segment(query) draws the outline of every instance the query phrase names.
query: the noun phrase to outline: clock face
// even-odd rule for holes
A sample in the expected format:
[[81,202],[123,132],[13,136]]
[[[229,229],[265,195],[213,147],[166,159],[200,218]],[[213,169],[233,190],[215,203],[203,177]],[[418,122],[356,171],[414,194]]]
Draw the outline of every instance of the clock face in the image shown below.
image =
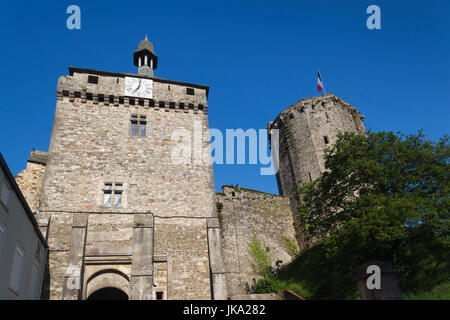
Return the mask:
[[149,79],[138,78],[130,77],[125,77],[125,91],[124,95],[129,96],[141,98],[149,98],[149,99],[153,98],[153,80]]

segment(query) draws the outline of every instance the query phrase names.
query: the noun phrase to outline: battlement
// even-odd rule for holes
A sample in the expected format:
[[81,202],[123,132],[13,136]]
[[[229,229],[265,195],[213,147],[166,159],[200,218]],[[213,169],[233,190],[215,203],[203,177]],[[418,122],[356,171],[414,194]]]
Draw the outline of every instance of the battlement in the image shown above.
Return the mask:
[[29,162],[41,164],[45,166],[47,162],[48,156],[48,152],[32,149],[29,156],[28,161]]
[[[86,103],[90,102],[95,105],[114,106],[140,106],[146,108],[152,108],[159,110],[188,113],[190,111],[196,114],[200,113],[207,114],[207,99],[210,87],[201,85],[175,81],[142,75],[123,73],[117,73],[88,69],[69,67],[70,76],[63,76],[59,78],[57,89],[57,99],[60,101],[67,99],[71,102]],[[144,80],[151,84],[151,96],[141,97],[132,96],[126,94],[126,84],[127,78],[139,81]]]
[[311,97],[302,99],[293,104],[285,109],[278,115],[274,121],[268,123],[268,130],[276,128],[287,118],[295,117],[295,112],[303,113],[307,111],[312,113],[330,110],[337,107],[344,111],[345,111],[352,115],[352,117],[361,121],[364,121],[364,115],[361,115],[357,109],[342,99],[331,93],[329,94]]

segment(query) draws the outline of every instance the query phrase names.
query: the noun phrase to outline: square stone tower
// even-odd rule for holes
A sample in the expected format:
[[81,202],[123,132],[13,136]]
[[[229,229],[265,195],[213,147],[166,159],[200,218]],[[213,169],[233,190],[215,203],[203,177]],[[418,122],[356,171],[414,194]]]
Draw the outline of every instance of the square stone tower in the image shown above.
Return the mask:
[[152,45],[146,37],[134,54],[134,63],[139,69],[138,74],[117,73],[69,67],[69,76],[63,76],[58,79],[56,109],[37,219],[48,240],[49,248],[48,272],[46,281],[47,299],[223,299],[227,297],[220,251],[219,225],[215,208],[215,198],[212,163],[191,161],[181,163],[174,161],[174,150],[180,142],[173,134],[176,130],[193,135],[196,126],[203,131],[200,143],[210,157],[207,110],[208,86],[161,79],[153,76],[158,61]]

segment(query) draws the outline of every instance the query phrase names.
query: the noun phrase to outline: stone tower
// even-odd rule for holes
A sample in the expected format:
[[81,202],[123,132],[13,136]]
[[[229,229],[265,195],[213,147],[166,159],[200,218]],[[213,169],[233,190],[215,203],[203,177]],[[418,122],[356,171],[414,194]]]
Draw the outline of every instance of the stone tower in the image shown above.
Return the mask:
[[[134,55],[134,64],[139,67],[138,74],[120,73],[70,67],[68,76],[63,76],[58,79],[56,108],[37,217],[41,229],[47,237],[49,248],[48,273],[43,298],[58,299],[87,299],[110,298],[149,299],[225,299],[227,295],[220,250],[220,233],[216,210],[212,163],[194,162],[173,163],[173,150],[181,142],[173,137],[173,131],[178,130],[192,134],[196,125],[206,133],[208,129],[208,86],[170,80],[153,77],[153,71],[157,66],[157,57],[150,42],[145,38]],[[210,156],[208,135],[202,135],[200,143]]]
[[[328,94],[301,100],[281,112],[276,119],[268,124],[268,130],[279,129],[279,169],[276,175],[277,182],[280,195],[289,197],[294,216],[297,212],[298,200],[297,191],[304,183],[316,180],[325,169],[324,160],[324,149],[336,142],[338,132],[354,132],[358,134],[366,134],[363,122],[364,118],[355,108],[333,94]],[[301,232],[298,227],[297,232],[299,244],[302,250],[305,245]]]

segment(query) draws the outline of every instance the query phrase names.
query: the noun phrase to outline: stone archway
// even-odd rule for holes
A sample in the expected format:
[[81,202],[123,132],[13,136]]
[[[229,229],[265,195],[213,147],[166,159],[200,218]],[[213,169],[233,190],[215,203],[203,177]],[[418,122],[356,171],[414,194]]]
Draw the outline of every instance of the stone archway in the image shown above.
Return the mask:
[[128,300],[129,298],[127,294],[123,291],[119,289],[112,287],[106,287],[98,290],[90,294],[90,295],[87,300]]
[[89,300],[125,300],[129,299],[130,292],[129,291],[130,284],[129,279],[126,275],[119,271],[114,269],[106,269],[97,272],[90,277],[87,281],[86,292],[85,297]]

